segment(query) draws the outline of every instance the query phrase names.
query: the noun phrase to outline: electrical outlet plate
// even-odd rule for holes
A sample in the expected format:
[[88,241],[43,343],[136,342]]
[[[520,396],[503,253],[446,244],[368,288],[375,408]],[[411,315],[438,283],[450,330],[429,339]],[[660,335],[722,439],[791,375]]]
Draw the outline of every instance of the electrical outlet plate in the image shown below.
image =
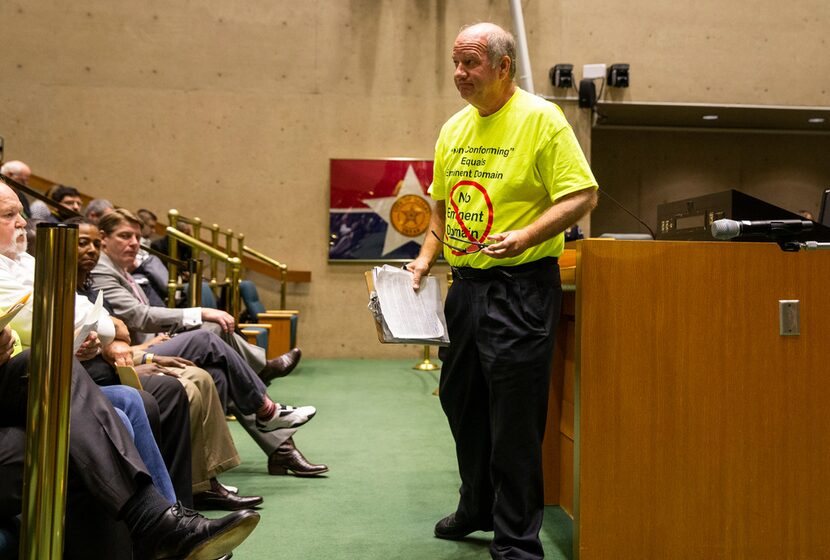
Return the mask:
[[779,300],[779,334],[782,336],[800,336],[800,300]]
[[583,67],[583,71],[582,76],[585,79],[606,78],[606,64],[585,64]]

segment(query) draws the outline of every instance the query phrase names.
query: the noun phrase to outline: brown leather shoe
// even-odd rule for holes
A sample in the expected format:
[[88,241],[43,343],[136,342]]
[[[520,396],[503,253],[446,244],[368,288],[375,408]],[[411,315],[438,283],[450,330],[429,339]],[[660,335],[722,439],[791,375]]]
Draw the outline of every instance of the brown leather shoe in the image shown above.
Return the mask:
[[266,385],[269,385],[274,379],[286,376],[293,371],[300,361],[301,357],[301,350],[298,348],[294,348],[284,354],[274,359],[267,362],[263,369],[259,372],[259,376]]
[[299,477],[311,477],[321,475],[329,471],[329,468],[324,464],[311,464],[296,447],[291,436],[282,444],[269,456],[268,465],[268,471],[270,475],[281,475],[292,474]]
[[263,498],[259,496],[241,496],[233,492],[208,490],[193,495],[194,508],[198,510],[217,510],[234,511],[246,509],[251,509],[263,503]]

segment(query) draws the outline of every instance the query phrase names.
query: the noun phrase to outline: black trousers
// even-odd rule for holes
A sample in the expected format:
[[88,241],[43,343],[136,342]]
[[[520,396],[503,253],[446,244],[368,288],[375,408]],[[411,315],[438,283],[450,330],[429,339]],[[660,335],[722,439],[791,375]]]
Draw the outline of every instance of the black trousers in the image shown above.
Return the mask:
[[196,329],[177,334],[169,340],[152,346],[146,351],[166,356],[178,356],[191,360],[199,367],[207,371],[213,378],[221,401],[226,410],[230,398],[244,414],[253,414],[263,405],[266,386],[256,373],[240,355],[219,336],[205,329]]
[[[169,376],[151,375],[142,375],[140,379],[144,391],[140,392],[158,446],[170,476],[176,496],[185,506],[192,507],[192,458],[190,442],[190,419],[188,398],[183,386],[177,379]],[[96,383],[103,386],[120,384],[115,370],[99,356],[82,364]]]
[[481,529],[495,531],[490,554],[497,559],[543,559],[543,549],[538,537],[543,517],[543,491],[541,449],[546,420],[553,343],[561,305],[561,287],[556,259],[549,258],[523,265],[482,270],[465,268],[453,269],[454,280],[447,297],[445,310],[451,344],[439,352],[443,362],[439,390],[441,403],[454,436],[461,483],[458,513]]
[[[70,431],[65,558],[130,558],[131,542],[123,524],[115,522],[119,512],[141,484],[151,484],[151,478],[132,442],[132,438],[108,401],[78,361],[73,361],[70,409]],[[3,483],[0,487],[0,511],[4,516],[20,513],[21,504],[23,456],[25,442],[24,433],[28,392],[28,350],[0,367],[0,460]]]
[[[129,433],[107,399],[91,379],[79,362],[73,360],[71,387],[70,416],[69,464],[72,474],[70,478],[77,477],[89,491],[99,498],[100,506],[114,518],[137,489],[137,479],[151,480]],[[10,360],[7,364],[0,366],[0,427],[25,427],[28,392],[28,350]]]

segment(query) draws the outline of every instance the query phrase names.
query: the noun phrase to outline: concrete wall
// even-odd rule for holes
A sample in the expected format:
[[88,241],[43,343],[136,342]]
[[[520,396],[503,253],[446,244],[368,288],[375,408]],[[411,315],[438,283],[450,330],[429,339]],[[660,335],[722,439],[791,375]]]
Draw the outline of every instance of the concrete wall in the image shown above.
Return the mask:
[[[489,19],[511,26],[508,2],[491,0],[338,0],[223,2],[132,2],[97,0],[69,4],[38,0],[0,2],[0,20],[4,26],[0,64],[0,134],[6,138],[6,157],[26,160],[36,173],[130,208],[147,207],[162,214],[170,207],[246,233],[249,244],[313,275],[312,285],[291,288],[288,305],[301,309],[301,342],[307,356],[418,356],[417,348],[379,346],[367,313],[361,265],[327,265],[328,165],[329,158],[429,157],[440,124],[462,105],[451,80],[450,47],[460,24]],[[826,34],[830,5],[822,0],[782,3],[764,0],[751,3],[634,1],[627,2],[523,1],[536,91],[555,94],[547,80],[547,69],[556,63],[630,62],[632,88],[608,94],[607,98],[641,101],[830,105],[830,64]],[[563,102],[585,148],[591,151],[589,114]],[[276,303],[276,290],[264,291],[266,303]]]

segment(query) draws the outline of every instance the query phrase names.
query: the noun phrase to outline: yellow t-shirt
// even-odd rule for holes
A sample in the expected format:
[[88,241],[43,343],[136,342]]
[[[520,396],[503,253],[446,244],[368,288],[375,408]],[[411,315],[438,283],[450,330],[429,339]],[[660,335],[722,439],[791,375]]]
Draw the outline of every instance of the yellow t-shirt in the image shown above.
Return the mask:
[[[446,233],[460,238],[486,242],[490,234],[519,229],[535,221],[560,197],[587,188],[596,188],[597,183],[571,128],[558,106],[518,88],[510,100],[497,112],[483,118],[471,104],[450,118],[443,126],[436,144],[433,183],[430,193],[435,200],[445,200],[446,210],[445,223]],[[550,256],[558,257],[563,251],[564,235],[560,234],[511,259],[493,259],[479,252],[469,254],[456,252],[444,246],[444,257],[451,265],[481,268],[517,265]],[[465,243],[444,238],[448,243],[463,248]]]

